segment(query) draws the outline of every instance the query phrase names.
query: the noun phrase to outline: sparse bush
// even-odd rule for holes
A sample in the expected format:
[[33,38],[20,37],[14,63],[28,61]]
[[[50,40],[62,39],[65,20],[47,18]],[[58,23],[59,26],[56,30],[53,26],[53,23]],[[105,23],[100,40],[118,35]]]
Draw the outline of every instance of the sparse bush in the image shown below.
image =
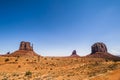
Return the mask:
[[25,76],[31,76],[32,74],[32,72],[31,71],[27,71],[25,74]]
[[20,75],[15,73],[13,74],[11,75],[13,76],[18,76]]
[[59,60],[61,59],[57,59],[55,60]]
[[36,60],[33,61],[36,62]]
[[26,59],[26,61],[29,61],[29,59]]
[[18,65],[18,68],[21,68],[21,65]]
[[52,68],[49,69],[52,70]]
[[1,80],[8,80],[8,78],[4,78]]
[[46,60],[47,60],[47,58],[43,58]]
[[5,76],[2,80],[8,80],[8,77]]
[[17,56],[18,59],[20,56]]
[[114,70],[117,66],[117,64],[111,64],[113,65],[109,65],[108,68],[112,70]]
[[53,60],[53,58],[50,59]]
[[9,60],[9,58],[7,58],[6,57],[5,62],[8,62]]
[[37,67],[35,67],[35,70],[37,70]]
[[15,59],[15,62],[19,61],[17,60],[19,59]]

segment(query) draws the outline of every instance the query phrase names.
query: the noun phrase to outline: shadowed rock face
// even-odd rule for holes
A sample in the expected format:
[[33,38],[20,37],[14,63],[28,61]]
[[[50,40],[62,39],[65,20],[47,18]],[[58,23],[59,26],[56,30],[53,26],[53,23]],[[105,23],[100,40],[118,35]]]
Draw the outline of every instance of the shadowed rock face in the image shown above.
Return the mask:
[[73,50],[72,55],[77,55],[77,54],[76,50]]
[[107,48],[105,44],[101,42],[98,42],[94,44],[91,46],[91,54],[93,54],[97,52],[102,52],[107,53]]
[[80,57],[79,54],[78,56],[76,50],[73,50],[72,55],[71,53],[71,57]]
[[26,42],[22,41],[20,44],[19,50],[24,50],[33,51],[33,46],[30,45],[30,42]]

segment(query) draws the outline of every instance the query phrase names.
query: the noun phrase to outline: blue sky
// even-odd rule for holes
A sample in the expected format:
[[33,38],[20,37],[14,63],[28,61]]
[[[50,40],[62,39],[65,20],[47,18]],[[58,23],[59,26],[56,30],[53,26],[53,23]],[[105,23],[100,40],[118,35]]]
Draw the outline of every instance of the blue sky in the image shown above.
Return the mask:
[[120,55],[120,43],[119,45],[120,37],[119,38],[120,30],[120,1],[118,0],[0,0],[0,53],[3,54],[9,51],[12,52],[18,49],[19,47],[19,43],[22,41],[29,41],[34,44],[34,50],[41,55],[46,56],[67,56],[71,54],[72,50],[76,49],[79,55],[83,56],[89,54],[91,51],[91,45],[96,42],[103,42],[107,45],[109,52],[114,54],[116,55]]

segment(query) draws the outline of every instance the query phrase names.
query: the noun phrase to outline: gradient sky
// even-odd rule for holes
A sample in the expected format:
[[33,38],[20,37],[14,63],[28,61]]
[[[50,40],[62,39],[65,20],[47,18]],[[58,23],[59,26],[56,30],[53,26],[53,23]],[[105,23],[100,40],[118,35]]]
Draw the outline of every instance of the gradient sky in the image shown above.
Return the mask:
[[91,51],[91,45],[96,42],[103,42],[107,45],[108,49],[109,52],[114,54],[116,55],[120,55],[120,0],[0,0],[0,53],[3,54],[8,52],[8,51],[12,52],[18,49],[21,41],[29,41],[34,44],[34,50],[41,55],[46,56],[66,56],[70,55],[73,50],[76,49],[79,55],[83,56],[89,54]]

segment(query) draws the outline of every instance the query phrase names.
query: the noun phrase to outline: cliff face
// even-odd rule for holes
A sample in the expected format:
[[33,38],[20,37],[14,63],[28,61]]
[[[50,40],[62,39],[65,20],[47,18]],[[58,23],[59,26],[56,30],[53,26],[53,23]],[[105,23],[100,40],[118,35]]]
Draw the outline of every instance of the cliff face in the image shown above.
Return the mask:
[[20,44],[19,50],[24,50],[33,51],[33,45],[31,46],[30,42],[26,42],[22,41]]

